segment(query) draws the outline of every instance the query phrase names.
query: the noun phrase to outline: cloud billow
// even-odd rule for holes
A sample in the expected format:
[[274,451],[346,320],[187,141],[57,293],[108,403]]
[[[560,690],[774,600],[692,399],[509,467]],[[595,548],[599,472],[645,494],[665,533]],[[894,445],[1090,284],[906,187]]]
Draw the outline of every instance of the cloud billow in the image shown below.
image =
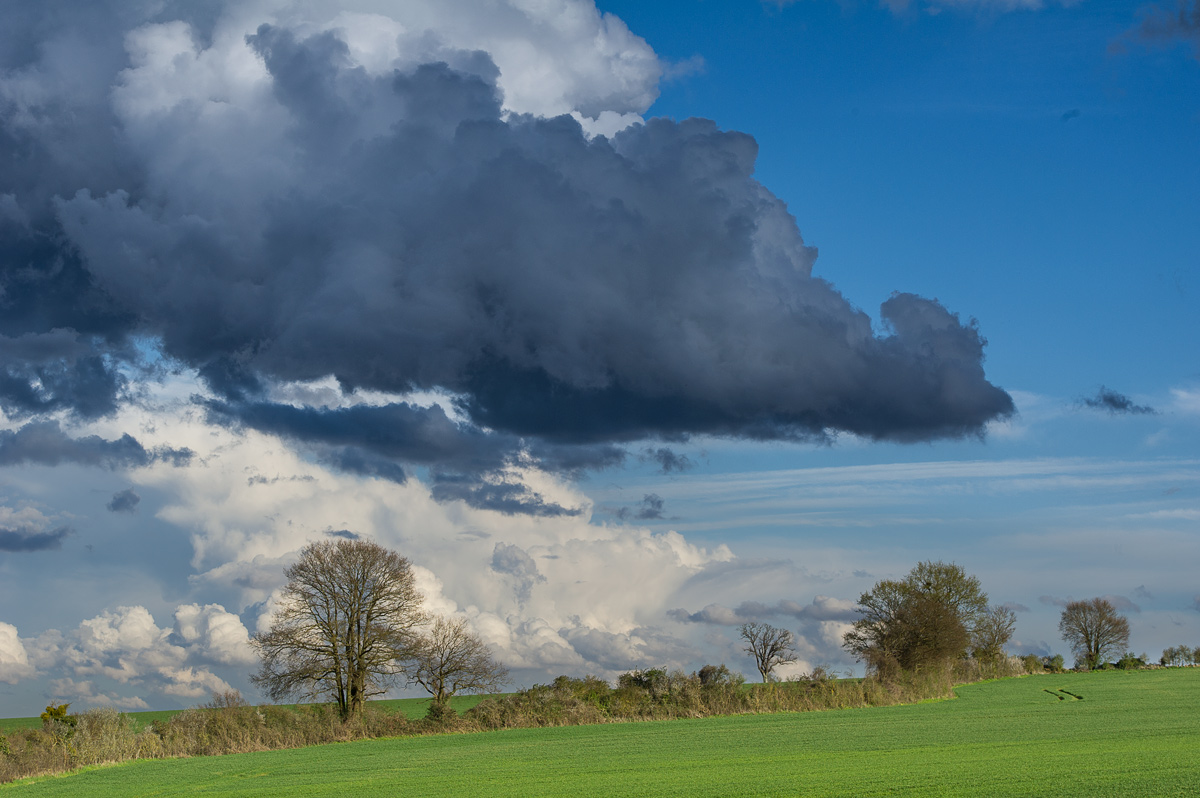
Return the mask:
[[[983,336],[936,301],[898,292],[880,307],[885,334],[811,269],[815,258],[784,204],[753,177],[757,146],[751,137],[700,119],[653,119],[609,136],[591,136],[570,116],[543,117],[507,108],[497,66],[486,52],[442,48],[433,61],[366,70],[340,32],[299,33],[276,19],[240,36],[219,35],[222,28],[157,19],[122,32],[127,61],[70,100],[104,123],[73,131],[65,155],[23,121],[20,97],[8,89],[0,136],[21,141],[43,173],[21,172],[0,186],[9,222],[0,234],[0,253],[39,243],[44,312],[4,331],[11,338],[69,328],[102,354],[20,360],[0,371],[0,402],[31,414],[69,407],[89,418],[109,413],[122,388],[111,364],[134,334],[158,339],[165,355],[198,371],[218,397],[210,416],[319,445],[342,467],[401,481],[404,463],[434,465],[453,475],[493,475],[524,451],[545,467],[569,472],[621,462],[613,447],[640,440],[681,440],[696,434],[765,440],[813,440],[844,431],[875,440],[917,441],[982,434],[986,422],[1013,412],[1012,399],[983,375]],[[455,396],[463,422],[403,405],[367,412],[273,406],[262,398],[269,385],[331,376],[347,391],[437,391]],[[652,96],[638,83],[612,110],[644,110]],[[483,504],[508,501],[503,490],[446,490]],[[37,109],[66,130],[71,103]],[[63,388],[40,396],[27,390],[61,371]],[[94,67],[112,69],[108,48],[97,45]],[[44,94],[68,91],[43,69]],[[600,98],[578,102],[595,116]],[[112,154],[101,169],[93,154]]]

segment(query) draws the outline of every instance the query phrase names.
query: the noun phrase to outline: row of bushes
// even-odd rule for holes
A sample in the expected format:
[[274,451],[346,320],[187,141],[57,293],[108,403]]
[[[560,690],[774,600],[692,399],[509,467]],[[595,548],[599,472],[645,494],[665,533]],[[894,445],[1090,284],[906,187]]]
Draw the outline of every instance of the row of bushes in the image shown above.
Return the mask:
[[1006,658],[989,663],[968,659],[892,678],[838,679],[824,669],[789,681],[744,685],[742,675],[730,673],[725,666],[708,666],[690,675],[658,669],[635,671],[622,675],[615,686],[591,676],[580,679],[561,676],[548,685],[537,685],[510,695],[486,699],[467,712],[464,720],[482,729],[575,725],[619,721],[706,717],[720,715],[790,711],[808,711],[898,704],[948,696],[958,684],[1025,673],[1020,660]]
[[411,721],[402,715],[370,707],[344,723],[333,705],[291,706],[248,706],[236,692],[217,696],[212,701],[141,729],[132,717],[110,708],[93,709],[78,715],[68,715],[64,705],[48,707],[41,727],[0,735],[0,783],[24,777],[63,772],[89,765],[133,759],[207,755],[279,749],[368,738],[402,736],[448,731],[469,731],[787,711],[805,711],[905,703],[949,695],[956,684],[1021,673],[1020,661],[1014,658],[986,664],[971,659],[886,681],[875,678],[839,680],[823,668],[797,680],[745,686],[743,677],[722,666],[707,666],[692,674],[655,669],[631,671],[619,677],[615,686],[597,677],[573,678],[561,676],[548,685],[538,685],[511,695],[485,699],[460,718],[455,715]]
[[66,715],[64,705],[49,707],[43,718],[43,727],[0,733],[0,783],[24,777],[64,772],[90,765],[134,759],[208,755],[281,749],[367,738],[411,735],[435,730],[435,725],[425,721],[410,721],[400,714],[369,708],[364,714],[343,723],[335,707],[324,705],[303,706],[295,708],[267,705],[250,707],[237,692],[215,696],[213,701],[142,728],[132,717],[111,708],[98,708],[76,715]]

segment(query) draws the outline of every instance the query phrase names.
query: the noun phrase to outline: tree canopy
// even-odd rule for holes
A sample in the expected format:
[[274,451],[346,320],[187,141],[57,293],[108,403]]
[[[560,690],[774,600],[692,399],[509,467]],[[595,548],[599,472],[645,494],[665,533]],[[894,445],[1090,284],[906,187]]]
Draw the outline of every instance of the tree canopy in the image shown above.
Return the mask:
[[740,634],[747,645],[743,648],[753,658],[764,683],[772,681],[774,669],[780,665],[796,661],[797,657],[794,647],[794,637],[791,631],[760,622],[742,624]]
[[1062,636],[1075,654],[1078,662],[1090,669],[1098,668],[1110,657],[1118,656],[1125,652],[1129,639],[1129,623],[1108,599],[1095,598],[1088,600],[1071,601],[1067,603],[1060,618],[1059,629]]
[[269,630],[254,635],[251,641],[262,658],[261,670],[251,678],[275,701],[292,695],[314,698],[333,697],[343,718],[360,712],[367,697],[384,692],[404,671],[404,662],[411,656],[417,637],[416,628],[426,621],[408,560],[378,544],[359,540],[311,543],[301,551],[298,561],[285,570],[287,581]]
[[929,561],[918,563],[903,580],[882,580],[859,598],[859,608],[862,616],[844,636],[844,647],[870,669],[882,675],[899,670],[914,670],[965,655],[981,619],[987,611],[988,599],[976,577],[967,575],[960,565]]
[[433,698],[429,713],[431,717],[441,718],[451,712],[447,701],[458,693],[495,692],[508,681],[508,671],[494,661],[488,648],[478,635],[472,632],[464,619],[450,619],[438,615],[433,621],[429,630],[414,645],[407,671],[410,681],[421,685]]

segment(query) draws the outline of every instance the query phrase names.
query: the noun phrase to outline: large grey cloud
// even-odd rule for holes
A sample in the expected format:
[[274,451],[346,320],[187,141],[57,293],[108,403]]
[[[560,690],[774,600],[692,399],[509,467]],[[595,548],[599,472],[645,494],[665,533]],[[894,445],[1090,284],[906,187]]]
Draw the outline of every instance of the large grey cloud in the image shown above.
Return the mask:
[[[914,441],[979,434],[987,422],[1014,410],[1008,394],[986,381],[980,332],[935,301],[899,292],[881,306],[882,334],[829,283],[812,275],[814,257],[783,203],[753,177],[757,143],[706,120],[651,120],[608,137],[591,137],[570,117],[543,118],[507,110],[490,54],[442,46],[435,64],[397,60],[395,70],[367,70],[344,34],[270,16],[247,36],[221,36],[219,3],[186,11],[167,6],[143,15],[132,5],[95,27],[97,42],[65,55],[73,34],[51,12],[17,26],[42,47],[8,36],[0,63],[0,137],[23,156],[0,175],[5,214],[0,240],[5,296],[37,298],[4,328],[12,355],[1,344],[0,398],[6,412],[33,414],[70,408],[84,417],[108,414],[123,395],[120,370],[135,335],[158,339],[166,356],[198,370],[218,396],[212,416],[325,446],[329,458],[350,469],[403,480],[402,462],[444,466],[451,477],[478,476],[475,488],[443,492],[481,504],[507,501],[483,480],[521,452],[533,452],[547,468],[570,470],[620,462],[611,444],[705,434],[760,439],[812,439],[842,430],[877,440]],[[348,390],[438,390],[455,396],[464,423],[404,405],[362,412],[272,405],[263,395],[271,384],[330,376]],[[617,113],[643,108],[652,96],[638,83],[609,103]],[[35,355],[31,336],[60,336],[63,352]],[[576,107],[595,117],[606,96],[598,88]]]
[[70,437],[55,420],[31,422],[14,431],[0,429],[0,466],[21,465],[25,464],[55,466],[67,463],[111,469],[144,467],[156,461],[163,461],[176,465],[185,465],[192,457],[191,450],[166,447],[148,450],[127,433],[112,441],[96,435]]

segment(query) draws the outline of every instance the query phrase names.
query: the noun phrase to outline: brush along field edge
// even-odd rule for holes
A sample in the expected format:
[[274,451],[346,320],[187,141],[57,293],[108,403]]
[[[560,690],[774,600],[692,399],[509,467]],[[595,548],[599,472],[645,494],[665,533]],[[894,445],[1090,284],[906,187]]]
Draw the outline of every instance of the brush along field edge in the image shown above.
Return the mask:
[[1200,795],[1200,668],[1031,676],[960,687],[957,700],[906,706],[509,731],[368,741],[302,749],[179,760],[137,762],[10,786],[22,796],[129,796],[189,793],[231,796],[379,795],[612,796],[930,795],[1043,795],[1120,794],[1124,796]]

